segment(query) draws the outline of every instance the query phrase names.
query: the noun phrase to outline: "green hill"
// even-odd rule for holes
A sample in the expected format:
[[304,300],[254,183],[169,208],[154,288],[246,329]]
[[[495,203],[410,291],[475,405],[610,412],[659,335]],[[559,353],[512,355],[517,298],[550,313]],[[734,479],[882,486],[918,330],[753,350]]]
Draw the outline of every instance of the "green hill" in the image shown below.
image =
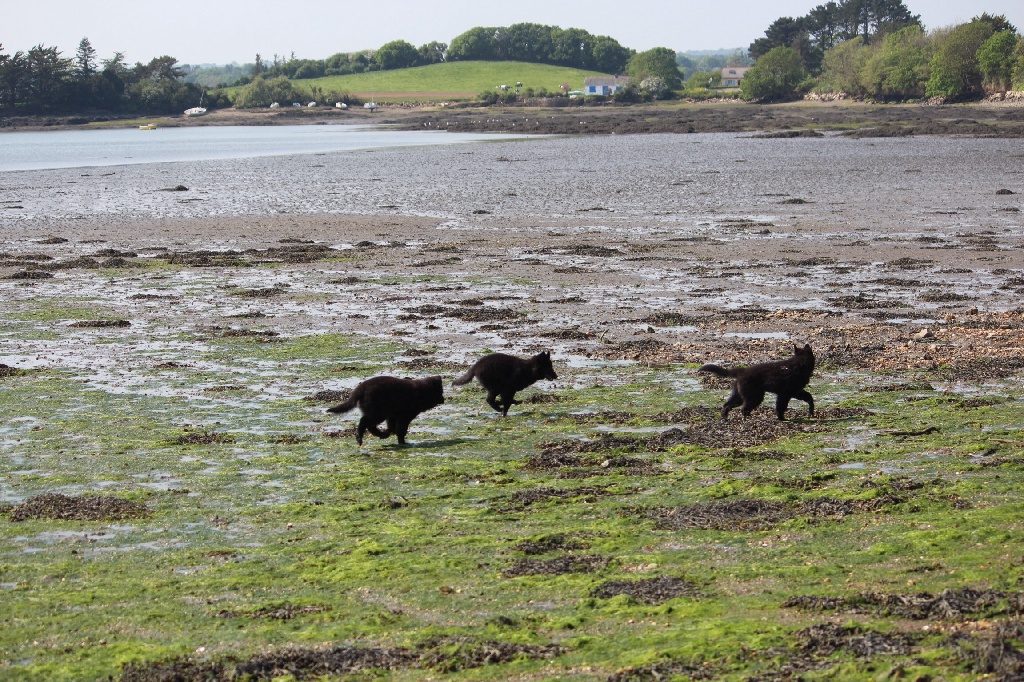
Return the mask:
[[[542,88],[555,93],[564,82],[573,90],[583,89],[584,77],[609,75],[598,72],[541,64],[518,62],[465,61],[394,70],[292,81],[295,87],[309,92],[309,87],[317,87],[326,92],[349,93],[365,99],[372,97],[379,101],[434,101],[442,99],[470,99],[483,92],[496,92],[496,86],[504,84],[512,86],[517,82],[535,90]],[[227,88],[223,91],[231,96],[240,88]]]

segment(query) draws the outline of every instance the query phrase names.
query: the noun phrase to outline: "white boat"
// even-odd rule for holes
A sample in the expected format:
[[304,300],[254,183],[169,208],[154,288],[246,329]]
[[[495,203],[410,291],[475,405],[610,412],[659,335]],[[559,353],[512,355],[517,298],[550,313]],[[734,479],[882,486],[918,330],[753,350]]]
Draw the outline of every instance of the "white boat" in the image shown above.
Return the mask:
[[202,106],[202,102],[205,92],[200,96],[200,101],[198,106],[185,110],[184,115],[188,117],[192,117],[205,115],[207,113],[207,109]]
[[374,111],[378,106],[376,102],[366,102],[363,106],[371,111]]
[[151,123],[149,124],[138,125],[138,129],[143,130],[153,130],[157,128],[156,124]]

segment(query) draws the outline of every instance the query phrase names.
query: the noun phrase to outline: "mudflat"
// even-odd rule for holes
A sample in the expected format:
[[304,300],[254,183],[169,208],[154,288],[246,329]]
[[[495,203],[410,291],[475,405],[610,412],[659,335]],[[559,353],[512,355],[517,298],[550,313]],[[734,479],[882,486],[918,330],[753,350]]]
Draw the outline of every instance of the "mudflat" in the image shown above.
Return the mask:
[[[0,364],[0,502],[11,506],[0,522],[0,591],[16,618],[0,642],[0,672],[31,677],[58,668],[78,677],[158,678],[389,671],[397,680],[449,674],[625,680],[677,675],[743,679],[835,668],[855,678],[877,675],[878,665],[949,677],[985,672],[984,647],[1020,638],[1012,629],[1024,603],[1015,558],[1024,339],[1023,146],[1014,136],[764,137],[733,133],[571,136],[457,146],[0,174]],[[795,342],[815,348],[815,418],[793,411],[782,423],[764,406],[747,420],[716,418],[728,386],[695,373],[702,363],[749,363],[788,357]],[[375,440],[360,450],[351,436],[354,420],[324,413],[359,381],[378,374],[445,377],[446,403],[414,421],[405,451]],[[449,385],[486,349],[524,356],[549,349],[559,378],[523,392],[513,416],[497,417],[471,388]],[[96,519],[107,508],[133,510],[133,515]],[[92,594],[83,616],[74,595]]]

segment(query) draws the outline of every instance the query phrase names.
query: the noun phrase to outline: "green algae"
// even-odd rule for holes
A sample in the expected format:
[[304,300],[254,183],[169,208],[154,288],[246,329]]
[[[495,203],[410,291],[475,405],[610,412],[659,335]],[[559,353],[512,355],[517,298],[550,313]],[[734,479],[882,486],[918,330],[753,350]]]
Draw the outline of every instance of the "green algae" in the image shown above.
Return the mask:
[[[352,437],[330,435],[354,424],[356,416],[333,417],[303,398],[332,379],[353,379],[391,370],[406,346],[355,335],[307,334],[264,345],[247,338],[212,338],[195,359],[218,363],[219,369],[159,369],[151,363],[132,363],[129,383],[93,371],[49,370],[4,378],[1,395],[0,501],[18,502],[44,492],[113,494],[146,504],[151,517],[110,522],[31,520],[14,523],[0,515],[0,584],[6,626],[0,636],[0,676],[11,679],[116,677],[122,665],[201,655],[217,662],[291,645],[315,647],[327,641],[410,648],[445,636],[434,673],[452,679],[564,678],[607,679],[620,670],[672,661],[731,680],[772,673],[801,646],[801,631],[826,620],[822,615],[783,606],[790,596],[851,597],[864,593],[934,594],[958,586],[1016,590],[1024,574],[1020,551],[1020,389],[1005,386],[969,399],[930,389],[852,394],[827,372],[812,382],[820,409],[845,409],[835,417],[793,419],[796,430],[746,448],[683,444],[657,452],[614,446],[596,453],[598,464],[583,478],[566,477],[564,468],[525,468],[522,463],[552,441],[596,439],[602,432],[642,439],[682,424],[697,430],[710,422],[668,418],[684,408],[720,408],[721,392],[687,389],[694,367],[674,364],[654,370],[624,363],[602,368],[603,384],[555,390],[540,385],[524,392],[508,419],[497,418],[476,388],[448,389],[448,402],[413,422],[407,448],[372,438],[360,449]],[[924,633],[911,652],[862,657],[849,648],[815,657],[807,676],[866,680],[889,670],[967,680],[976,674],[953,659],[948,641],[931,630],[869,612],[848,617],[867,631]],[[639,511],[753,499],[794,509],[825,499],[865,505],[819,516],[798,511],[767,525],[667,529]],[[607,582],[681,576],[701,586],[700,593],[652,604],[628,595],[593,596]],[[561,648],[552,658],[524,654],[484,667],[462,667],[469,650],[486,640]],[[551,572],[523,574],[509,571],[524,558],[521,542],[564,537],[539,556]],[[23,308],[19,322],[96,318],[99,309]],[[600,464],[625,455],[655,459],[659,475]],[[421,679],[422,669],[394,671],[394,679]]]

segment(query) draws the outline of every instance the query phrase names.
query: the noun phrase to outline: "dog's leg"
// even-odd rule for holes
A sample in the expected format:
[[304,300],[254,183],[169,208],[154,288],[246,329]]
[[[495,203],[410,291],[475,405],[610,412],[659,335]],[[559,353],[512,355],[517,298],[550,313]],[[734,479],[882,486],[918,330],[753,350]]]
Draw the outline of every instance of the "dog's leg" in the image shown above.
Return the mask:
[[788,406],[790,400],[790,396],[782,394],[778,394],[775,409],[779,421],[785,421],[785,412]]
[[504,413],[503,407],[495,401],[497,396],[496,392],[489,391],[486,398],[486,402],[496,411]]
[[409,426],[409,422],[403,420],[401,421],[396,421],[393,425],[389,421],[389,427],[393,433],[397,436],[398,443],[403,446],[406,445],[406,436]]
[[751,391],[743,395],[742,400],[742,407],[741,411],[744,417],[748,417],[750,413],[762,404],[764,397],[764,390],[758,390],[756,391]]
[[793,397],[799,400],[803,401],[807,403],[809,407],[809,416],[814,416],[814,402],[813,398],[811,394],[805,390],[801,390],[800,392],[796,393]]
[[357,444],[361,446],[363,442],[364,433],[370,428],[374,428],[367,417],[363,416],[358,423],[356,435]]
[[726,420],[730,410],[741,405],[743,403],[743,399],[739,395],[735,388],[728,398],[721,411],[721,418]]
[[510,394],[500,394],[501,402],[503,406],[502,412],[503,416],[507,416],[508,411],[513,405],[521,403],[513,399],[515,394],[514,392]]
[[382,431],[377,424],[368,424],[367,429],[370,433],[379,438],[384,439],[388,438],[391,434],[390,427],[390,421],[388,424],[388,429]]

